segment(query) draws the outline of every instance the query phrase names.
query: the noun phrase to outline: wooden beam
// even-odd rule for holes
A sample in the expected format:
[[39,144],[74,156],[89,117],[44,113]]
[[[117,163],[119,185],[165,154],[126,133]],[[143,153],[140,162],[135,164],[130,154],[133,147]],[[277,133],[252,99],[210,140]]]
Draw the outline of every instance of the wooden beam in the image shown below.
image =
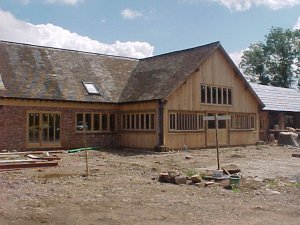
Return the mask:
[[58,162],[21,162],[17,163],[6,163],[0,164],[0,172],[3,168],[3,170],[12,169],[28,168],[43,167],[53,167],[58,165]]

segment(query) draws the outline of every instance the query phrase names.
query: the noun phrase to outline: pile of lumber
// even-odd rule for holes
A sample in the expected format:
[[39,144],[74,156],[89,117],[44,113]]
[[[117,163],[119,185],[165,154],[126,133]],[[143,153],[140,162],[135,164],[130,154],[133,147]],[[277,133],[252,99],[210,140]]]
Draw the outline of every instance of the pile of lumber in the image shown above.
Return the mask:
[[[0,153],[0,171],[12,170],[19,169],[29,168],[44,167],[50,167],[57,166],[60,159],[57,155],[53,155],[52,156],[53,152],[7,152],[3,153]],[[57,151],[53,153],[58,153]]]

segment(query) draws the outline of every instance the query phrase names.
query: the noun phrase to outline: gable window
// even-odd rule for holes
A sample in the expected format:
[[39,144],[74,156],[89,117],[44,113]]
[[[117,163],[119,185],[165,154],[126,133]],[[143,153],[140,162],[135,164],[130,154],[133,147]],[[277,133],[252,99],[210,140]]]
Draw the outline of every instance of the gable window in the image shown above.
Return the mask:
[[87,132],[94,132],[109,131],[113,131],[115,130],[115,126],[116,120],[115,114],[103,113],[77,113],[76,116],[76,131],[81,132],[85,130]]
[[83,84],[85,88],[88,93],[89,94],[93,94],[100,95],[100,93],[98,89],[93,82],[83,82]]
[[173,112],[171,113],[169,113],[169,130],[172,131],[193,131],[202,130],[204,129],[203,124],[203,114],[198,113],[194,112],[176,112],[178,113]]
[[232,105],[232,89],[230,88],[213,86],[205,85],[201,85],[201,91],[200,89],[201,99],[201,103],[217,105]]

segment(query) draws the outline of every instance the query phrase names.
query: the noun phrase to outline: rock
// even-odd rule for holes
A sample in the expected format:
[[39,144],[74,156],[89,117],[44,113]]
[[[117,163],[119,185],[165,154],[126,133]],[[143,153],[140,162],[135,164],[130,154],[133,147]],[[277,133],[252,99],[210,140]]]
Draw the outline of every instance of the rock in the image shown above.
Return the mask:
[[186,184],[187,180],[185,176],[179,175],[181,176],[176,176],[175,179],[175,184],[179,185],[182,184]]
[[170,182],[170,177],[169,173],[163,172],[164,173],[159,173],[159,176],[158,181],[166,183]]
[[215,182],[213,181],[206,181],[208,182],[204,182],[204,186],[206,187],[210,186],[215,185]]
[[191,176],[191,179],[192,183],[200,183],[202,180],[200,176],[201,175],[195,175]]
[[175,184],[175,179],[176,177],[181,175],[181,173],[177,171],[169,171],[168,173],[170,177],[170,182]]
[[193,157],[191,155],[187,155],[186,154],[185,159],[191,159]]

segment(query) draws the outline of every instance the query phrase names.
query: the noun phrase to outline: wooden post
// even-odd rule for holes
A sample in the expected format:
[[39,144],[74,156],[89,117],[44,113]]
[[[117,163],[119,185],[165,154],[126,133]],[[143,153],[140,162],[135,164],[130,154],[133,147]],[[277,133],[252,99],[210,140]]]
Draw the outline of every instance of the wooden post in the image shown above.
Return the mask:
[[216,140],[217,156],[217,162],[218,170],[220,169],[219,152],[219,148],[218,131],[218,121],[221,120],[230,120],[231,118],[231,117],[227,115],[219,116],[216,114],[213,116],[204,116],[203,119],[205,121],[214,120],[215,122],[215,128]]
[[215,125],[216,139],[217,155],[217,162],[218,170],[220,169],[219,154],[219,147],[218,132],[218,117],[216,113],[215,118]]

